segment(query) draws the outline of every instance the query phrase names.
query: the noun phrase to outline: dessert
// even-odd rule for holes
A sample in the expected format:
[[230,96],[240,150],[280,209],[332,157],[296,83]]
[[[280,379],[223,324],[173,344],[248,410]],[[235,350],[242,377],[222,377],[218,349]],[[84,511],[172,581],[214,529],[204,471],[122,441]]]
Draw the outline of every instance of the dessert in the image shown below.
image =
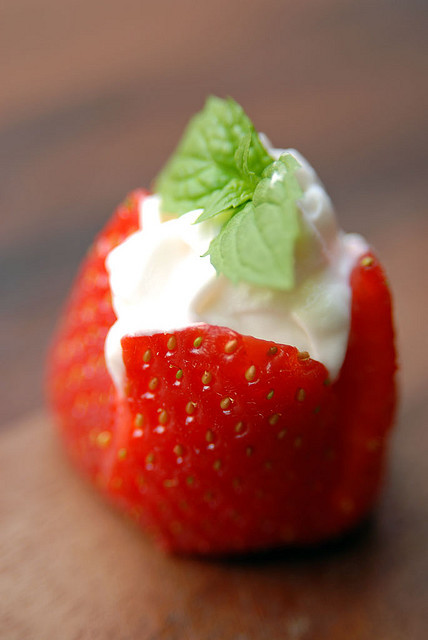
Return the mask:
[[155,183],[154,194],[141,190],[131,193],[96,240],[81,268],[64,311],[49,356],[48,395],[68,452],[76,463],[100,490],[166,549],[186,553],[217,554],[241,552],[290,544],[314,544],[339,535],[356,525],[370,511],[378,495],[395,404],[395,353],[390,294],[381,265],[362,237],[339,230],[331,203],[313,169],[297,151],[274,149],[234,101],[209,98],[203,110],[192,119],[179,146]]

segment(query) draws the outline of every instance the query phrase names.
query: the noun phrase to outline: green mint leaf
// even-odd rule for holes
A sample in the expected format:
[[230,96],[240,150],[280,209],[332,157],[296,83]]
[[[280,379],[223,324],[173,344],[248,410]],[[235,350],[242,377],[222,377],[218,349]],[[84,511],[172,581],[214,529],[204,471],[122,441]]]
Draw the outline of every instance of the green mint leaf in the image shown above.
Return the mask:
[[303,233],[301,225],[300,216],[296,201],[301,197],[302,192],[294,173],[299,164],[290,154],[285,154],[265,169],[263,176],[256,188],[252,199],[225,224],[219,234],[210,244],[209,251],[211,262],[216,269],[235,283],[242,281],[255,285],[281,290],[291,290],[295,283],[295,252],[297,244]]
[[253,194],[254,188],[249,187],[244,180],[238,178],[234,178],[226,184],[224,188],[214,193],[208,200],[202,214],[198,217],[197,222],[201,222],[212,218],[229,209],[236,209],[250,200]]
[[251,145],[251,134],[249,131],[241,140],[237,149],[234,156],[236,166],[240,174],[244,177],[250,180],[254,179],[256,176],[255,172],[249,170],[248,165],[250,151]]
[[208,219],[228,209],[235,209],[250,200],[256,186],[265,168],[271,163],[272,159],[263,146],[253,125],[240,106],[230,98],[224,100],[214,97],[209,97],[202,111],[192,118],[175,152],[156,180],[155,189],[161,195],[163,211],[180,215],[196,208],[203,208],[204,212],[199,220]]

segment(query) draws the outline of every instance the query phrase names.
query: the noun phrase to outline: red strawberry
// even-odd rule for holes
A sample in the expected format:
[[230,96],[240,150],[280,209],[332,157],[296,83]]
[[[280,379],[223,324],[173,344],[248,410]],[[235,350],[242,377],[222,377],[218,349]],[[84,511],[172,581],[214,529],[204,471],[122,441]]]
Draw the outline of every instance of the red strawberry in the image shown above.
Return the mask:
[[104,261],[107,252],[137,227],[137,205],[142,192],[136,192],[117,212],[107,229],[99,236],[77,280],[51,355],[49,385],[51,398],[71,455],[100,487],[164,546],[172,550],[218,554],[292,543],[313,543],[340,533],[357,523],[370,509],[377,494],[384,460],[385,438],[391,424],[395,398],[394,376],[395,364],[390,297],[381,267],[370,253],[353,270],[351,281],[353,293],[351,332],[346,359],[337,382],[330,385],[325,367],[294,348],[244,336],[226,328],[202,324],[167,334],[122,339],[126,376],[126,398],[118,399],[104,364],[104,338],[114,319]]
[[79,465],[94,479],[105,462],[105,451],[110,433],[114,426],[116,408],[113,383],[106,369],[104,357],[104,342],[109,329],[116,319],[112,306],[108,276],[104,265],[107,254],[130,234],[138,229],[138,208],[141,197],[145,195],[145,191],[134,191],[116,211],[112,219],[95,241],[82,265],[61,318],[49,358],[47,388],[51,404],[70,452]]

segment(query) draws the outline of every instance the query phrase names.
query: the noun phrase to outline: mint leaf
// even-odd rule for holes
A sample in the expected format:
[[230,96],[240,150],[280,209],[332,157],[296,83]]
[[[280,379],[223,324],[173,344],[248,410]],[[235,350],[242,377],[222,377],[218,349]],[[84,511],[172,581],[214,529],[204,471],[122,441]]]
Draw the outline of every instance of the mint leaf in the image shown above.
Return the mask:
[[[248,166],[251,147],[251,135],[249,131],[247,135],[242,138],[236,151],[234,155],[235,162],[238,170],[240,174],[244,177],[249,180],[254,180],[254,178],[257,178],[257,174],[250,170]],[[269,160],[272,162],[272,159]]]
[[201,222],[214,217],[221,213],[230,209],[235,209],[252,199],[254,189],[243,180],[238,178],[233,178],[220,190],[215,192],[208,200],[202,214],[198,217],[197,222]]
[[210,244],[209,251],[211,262],[217,271],[222,273],[235,283],[242,281],[255,285],[281,290],[292,290],[295,282],[295,248],[302,234],[299,210],[296,201],[303,195],[294,173],[299,164],[290,154],[285,154],[264,170],[263,175],[254,192],[252,201],[248,203],[225,224],[219,234]]
[[291,290],[295,282],[295,254],[300,241],[306,237],[297,204],[302,192],[294,173],[299,164],[290,154],[285,154],[276,162],[269,156],[251,122],[238,104],[230,98],[225,101],[211,96],[202,110],[191,120],[177,149],[156,181],[155,187],[161,196],[162,208],[166,212],[180,215],[194,209],[204,209],[196,222],[201,222],[218,216],[217,221],[222,227],[217,237],[211,242],[208,252],[214,267],[234,282],[243,281],[252,284],[282,290]]
[[224,100],[214,97],[209,97],[202,111],[192,118],[175,152],[156,180],[155,189],[161,195],[163,211],[180,215],[196,208],[205,209],[199,221],[210,218],[226,210],[238,208],[250,200],[265,168],[271,163],[272,159],[263,146],[253,125],[240,106],[230,98]]
[[216,192],[211,196],[206,204],[203,213],[198,217],[197,223],[211,218],[226,210],[239,208],[251,199],[255,189],[261,177],[249,169],[248,165],[251,146],[252,136],[249,131],[242,139],[234,155],[235,162],[240,178],[233,178],[226,184],[224,188]]

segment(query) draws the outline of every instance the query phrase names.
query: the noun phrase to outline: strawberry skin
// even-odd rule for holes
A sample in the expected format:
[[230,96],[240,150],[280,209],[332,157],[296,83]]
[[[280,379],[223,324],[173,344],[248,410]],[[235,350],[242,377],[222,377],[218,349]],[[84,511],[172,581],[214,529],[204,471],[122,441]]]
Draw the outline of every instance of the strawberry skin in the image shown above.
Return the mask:
[[49,359],[48,391],[70,455],[99,488],[168,550],[191,553],[220,554],[291,544],[316,543],[350,529],[369,512],[378,494],[385,458],[386,438],[392,422],[395,403],[395,356],[390,294],[381,268],[373,254],[364,255],[351,274],[351,285],[353,294],[350,337],[345,361],[338,379],[330,385],[325,367],[293,347],[244,336],[228,328],[201,324],[170,333],[124,338],[122,344],[126,376],[124,397],[117,396],[104,363],[104,343],[107,331],[115,320],[104,261],[108,252],[138,227],[138,203],[144,192],[135,192],[116,212],[109,226],[99,235],[78,276],[62,320]]
[[114,387],[106,368],[104,356],[104,342],[109,329],[116,319],[112,306],[108,276],[105,266],[105,260],[108,253],[131,233],[138,229],[138,208],[141,197],[145,195],[145,191],[135,191],[119,206],[110,222],[97,237],[80,269],[59,323],[48,358],[47,377],[47,392],[49,401],[69,451],[76,462],[94,480],[99,477],[100,471],[105,463],[105,453],[109,440],[109,434],[114,428],[116,409]]

